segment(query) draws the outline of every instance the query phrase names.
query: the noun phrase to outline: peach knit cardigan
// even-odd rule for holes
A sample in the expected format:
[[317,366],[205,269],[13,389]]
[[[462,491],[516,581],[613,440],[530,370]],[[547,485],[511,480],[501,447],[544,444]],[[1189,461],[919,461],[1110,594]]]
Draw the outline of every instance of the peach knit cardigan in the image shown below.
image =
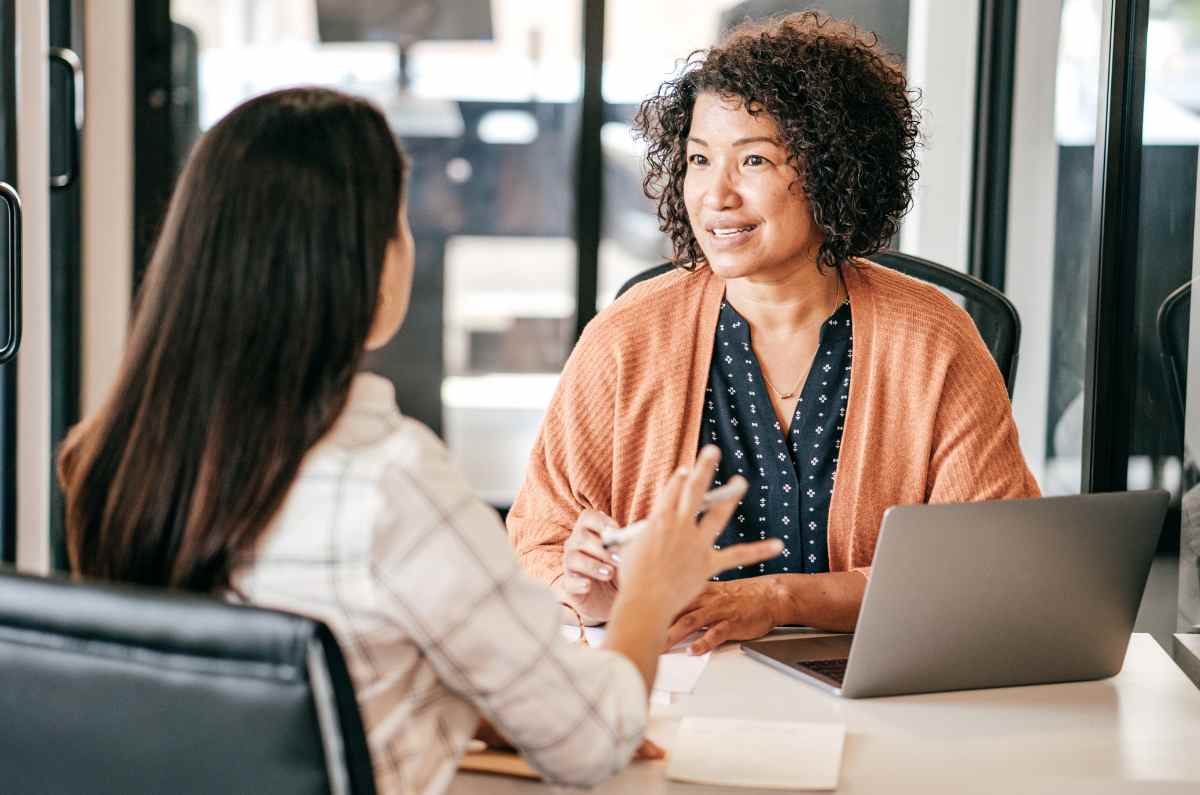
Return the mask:
[[[842,268],[854,323],[854,345],[849,400],[828,524],[829,559],[831,571],[859,570],[868,577],[883,513],[892,505],[933,502],[957,502],[1037,496],[1038,487],[1023,459],[1005,385],[970,316],[933,286],[861,259]],[[589,323],[568,360],[532,450],[525,479],[506,521],[510,537],[527,572],[551,585],[561,576],[563,545],[582,509],[596,509],[624,525],[649,514],[657,490],[675,467],[695,460],[702,410],[724,281],[703,267],[692,273],[681,270],[637,285]]]

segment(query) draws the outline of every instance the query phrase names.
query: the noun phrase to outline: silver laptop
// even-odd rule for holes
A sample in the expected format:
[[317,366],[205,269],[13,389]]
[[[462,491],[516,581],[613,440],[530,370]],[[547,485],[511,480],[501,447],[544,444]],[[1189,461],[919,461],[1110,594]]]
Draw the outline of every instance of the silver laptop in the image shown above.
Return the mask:
[[754,641],[741,645],[747,655],[841,696],[856,698],[1096,679],[1115,675],[1121,668],[1166,511],[1169,496],[1163,490],[959,504],[892,507],[886,511],[855,634]]

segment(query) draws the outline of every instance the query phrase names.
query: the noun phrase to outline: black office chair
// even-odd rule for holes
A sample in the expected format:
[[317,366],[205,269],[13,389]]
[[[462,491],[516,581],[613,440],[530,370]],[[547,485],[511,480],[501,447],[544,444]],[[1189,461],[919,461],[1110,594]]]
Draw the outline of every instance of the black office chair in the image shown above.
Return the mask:
[[[876,263],[930,283],[958,298],[975,323],[985,344],[1003,376],[1010,399],[1014,388],[1018,361],[1021,326],[1019,315],[1014,305],[1003,293],[976,278],[928,260],[893,251],[881,251],[868,258]],[[618,298],[636,283],[665,274],[676,267],[671,263],[664,263],[637,274],[628,280],[617,293]]]
[[15,793],[80,793],[123,795],[130,793],[374,793],[371,763],[353,690],[339,647],[324,624],[299,616],[162,591],[78,583],[18,575],[0,571],[0,791]]
[[1185,427],[1185,406],[1191,283],[1189,282],[1171,292],[1160,306],[1157,316],[1157,328],[1161,346],[1163,365],[1174,416],[1182,433]]

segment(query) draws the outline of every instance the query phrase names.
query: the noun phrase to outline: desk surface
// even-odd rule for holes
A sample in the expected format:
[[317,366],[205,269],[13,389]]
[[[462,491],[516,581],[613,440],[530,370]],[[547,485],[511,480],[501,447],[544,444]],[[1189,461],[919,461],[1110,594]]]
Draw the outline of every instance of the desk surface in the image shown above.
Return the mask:
[[[1133,635],[1123,670],[1115,677],[1100,681],[860,700],[842,700],[745,657],[736,644],[716,651],[694,693],[669,706],[655,705],[648,735],[669,750],[683,715],[845,723],[847,730],[839,793],[1039,793],[1103,795],[1133,792],[1196,794],[1200,788],[1200,693],[1150,635]],[[715,793],[721,789],[666,781],[664,762],[634,764],[594,792],[603,793]],[[460,774],[449,789],[451,795],[514,794],[552,791],[541,784],[479,774]],[[760,792],[737,788],[736,793]]]
[[1173,657],[1183,672],[1200,688],[1200,634],[1192,633],[1174,635],[1173,650]]

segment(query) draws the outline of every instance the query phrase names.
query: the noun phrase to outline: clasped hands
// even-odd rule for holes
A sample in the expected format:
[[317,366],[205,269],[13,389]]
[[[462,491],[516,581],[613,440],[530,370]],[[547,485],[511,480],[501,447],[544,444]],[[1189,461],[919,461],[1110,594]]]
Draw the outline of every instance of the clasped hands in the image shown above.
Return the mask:
[[[732,581],[708,583],[700,595],[676,617],[668,632],[667,649],[699,630],[704,633],[688,645],[688,653],[698,655],[713,650],[723,642],[745,640],[763,636],[779,623],[776,619],[779,597],[775,577],[765,576]],[[617,523],[601,512],[589,510],[582,512],[564,546],[563,574],[559,581],[560,597],[572,606],[587,623],[596,624],[607,621],[618,591],[620,550],[605,550],[600,539],[604,530],[617,527]]]

